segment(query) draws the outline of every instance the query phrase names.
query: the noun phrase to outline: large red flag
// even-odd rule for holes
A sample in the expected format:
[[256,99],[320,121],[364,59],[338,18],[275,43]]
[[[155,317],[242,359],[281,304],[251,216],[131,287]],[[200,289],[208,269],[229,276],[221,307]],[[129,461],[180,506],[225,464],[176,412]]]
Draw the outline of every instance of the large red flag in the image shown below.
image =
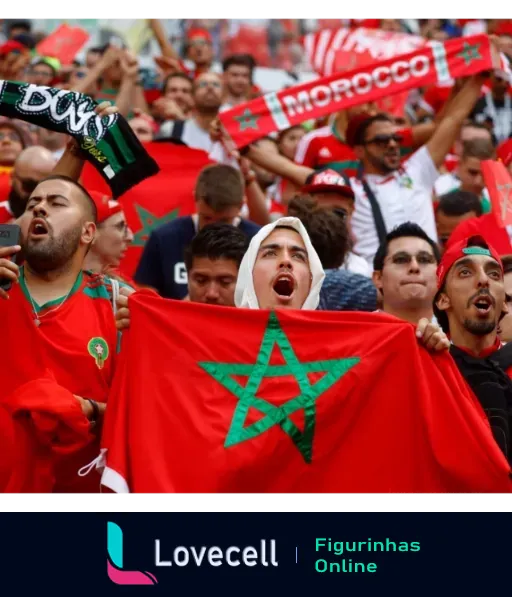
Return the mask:
[[107,464],[102,481],[114,491],[160,492],[511,492],[510,468],[494,440],[484,414],[448,354],[432,356],[418,344],[412,325],[382,314],[248,310],[166,300],[142,290],[130,298],[131,326],[125,335],[120,362],[109,399],[103,438]]
[[[144,246],[152,230],[159,226],[180,216],[189,215],[194,212],[194,190],[197,178],[201,170],[207,165],[213,163],[205,152],[180,145],[169,143],[144,143],[145,148],[153,159],[159,164],[160,172],[138,184],[120,197],[129,225],[134,234],[134,240],[121,264],[120,271],[131,278],[134,274]],[[86,163],[81,180],[87,189],[110,193],[109,187],[98,173],[90,164]]]

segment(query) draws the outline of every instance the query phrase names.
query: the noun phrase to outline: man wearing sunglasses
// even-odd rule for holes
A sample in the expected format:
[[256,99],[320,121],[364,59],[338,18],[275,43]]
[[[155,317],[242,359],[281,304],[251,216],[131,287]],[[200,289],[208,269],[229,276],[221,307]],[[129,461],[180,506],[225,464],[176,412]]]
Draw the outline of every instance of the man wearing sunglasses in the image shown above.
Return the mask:
[[434,184],[439,175],[438,169],[458,136],[461,127],[479,97],[486,74],[479,74],[468,79],[449,105],[430,140],[401,165],[400,157],[401,137],[393,120],[383,113],[372,116],[364,114],[352,118],[347,128],[347,141],[353,148],[362,165],[356,177],[351,177],[350,182],[355,194],[355,208],[351,223],[356,240],[354,251],[372,263],[380,243],[384,242],[387,232],[407,221],[418,224],[432,240],[437,241],[437,237],[432,200],[432,195]]

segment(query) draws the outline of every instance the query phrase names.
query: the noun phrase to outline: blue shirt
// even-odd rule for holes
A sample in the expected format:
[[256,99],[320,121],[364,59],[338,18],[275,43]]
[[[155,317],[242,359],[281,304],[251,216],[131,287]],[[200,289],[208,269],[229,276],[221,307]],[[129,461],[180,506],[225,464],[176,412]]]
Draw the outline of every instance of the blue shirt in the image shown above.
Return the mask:
[[[155,229],[151,234],[144,248],[134,279],[139,284],[152,287],[164,298],[179,299],[185,298],[188,293],[186,268],[184,262],[184,250],[190,244],[197,232],[192,216],[186,216],[178,218]],[[252,222],[242,219],[238,226],[251,239],[261,228]]]
[[326,276],[322,285],[318,310],[343,311],[365,311],[372,312],[377,309],[377,291],[371,279],[361,275],[345,270],[333,269],[325,270]]

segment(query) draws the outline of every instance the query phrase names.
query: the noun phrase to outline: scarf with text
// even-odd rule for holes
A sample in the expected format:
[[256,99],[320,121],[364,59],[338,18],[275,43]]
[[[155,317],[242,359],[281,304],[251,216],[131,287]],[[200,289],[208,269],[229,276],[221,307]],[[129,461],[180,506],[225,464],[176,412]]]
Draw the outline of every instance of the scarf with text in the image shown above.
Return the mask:
[[237,147],[243,147],[272,132],[283,130],[308,120],[320,118],[340,110],[412,89],[471,75],[496,67],[489,37],[484,34],[442,42],[432,41],[425,47],[412,52],[369,64],[344,73],[337,73],[277,92],[273,92],[235,107],[220,114],[221,122]]
[[159,171],[158,165],[147,153],[124,118],[119,113],[101,118],[94,111],[98,103],[91,98],[81,93],[44,86],[0,80],[0,115],[25,121],[40,127],[72,136],[76,139],[86,159],[91,162],[108,184],[115,198],[119,197],[130,188]]

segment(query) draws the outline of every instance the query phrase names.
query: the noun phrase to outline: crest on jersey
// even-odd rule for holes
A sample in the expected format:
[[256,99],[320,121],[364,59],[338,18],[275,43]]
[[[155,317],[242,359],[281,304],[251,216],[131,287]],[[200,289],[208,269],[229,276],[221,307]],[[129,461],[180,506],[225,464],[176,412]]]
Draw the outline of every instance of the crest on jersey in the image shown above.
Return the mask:
[[109,355],[109,350],[107,342],[103,338],[99,337],[93,337],[88,344],[88,351],[91,356],[95,359],[97,367],[100,369],[102,369]]

